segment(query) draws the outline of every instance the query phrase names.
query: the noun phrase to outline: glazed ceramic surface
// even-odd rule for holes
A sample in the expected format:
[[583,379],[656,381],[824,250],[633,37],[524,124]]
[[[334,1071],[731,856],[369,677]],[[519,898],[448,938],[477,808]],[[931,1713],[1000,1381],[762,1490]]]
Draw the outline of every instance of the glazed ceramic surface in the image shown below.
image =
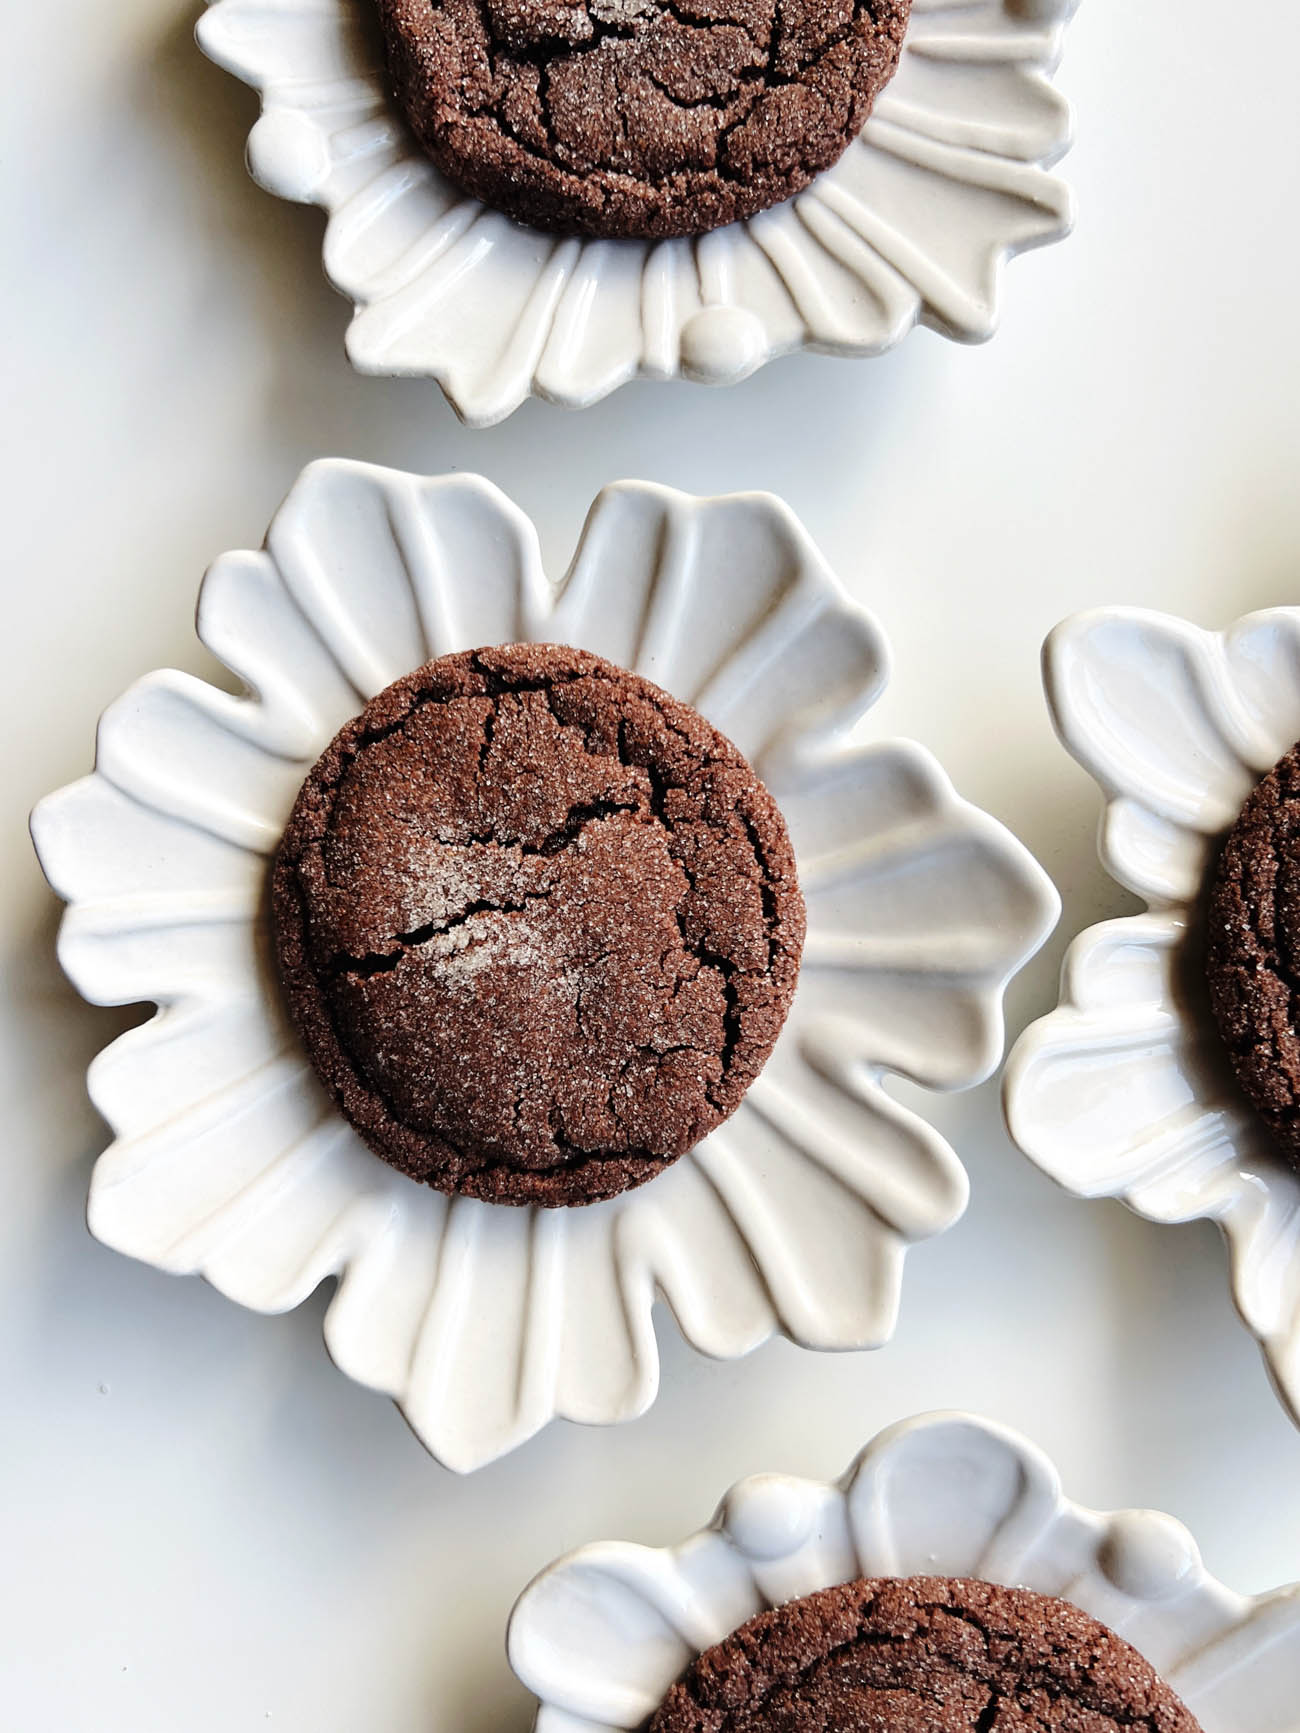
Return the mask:
[[1137,1647],[1182,1699],[1207,1733],[1294,1733],[1300,1726],[1300,1587],[1250,1599],[1229,1591],[1209,1574],[1188,1531],[1171,1518],[1153,1511],[1091,1512],[1068,1500],[1050,1461],[1016,1434],[968,1416],[938,1414],[893,1427],[870,1444],[844,1479],[833,1485],[774,1475],[756,1475],[731,1489],[710,1527],[676,1546],[659,1548],[613,1543],[590,1545],[548,1569],[525,1593],[512,1616],[508,1652],[517,1675],[540,1701],[537,1733],[612,1733],[640,1728],[693,1658],[766,1608],[858,1577],[924,1575],[973,1577],[1069,1599]]
[[1075,617],[1056,629],[1045,650],[1045,682],[1057,729],[1066,747],[1097,780],[1106,798],[1099,847],[1106,870],[1149,905],[1146,913],[1093,926],[1074,940],[1064,964],[1060,1008],[1027,1029],[1009,1059],[1005,1087],[1008,1122],[1018,1144],[1055,1179],[1084,1197],[1117,1197],[1155,1221],[1207,1218],[1219,1224],[1229,1244],[1235,1304],[1261,1344],[1283,1399],[1300,1422],[1300,1175],[1282,1159],[1235,1083],[1201,980],[1198,907],[1219,840],[1259,779],[1300,736],[1300,608],[1250,614],[1219,634],[1163,614],[1113,608]]
[[[103,716],[94,775],[41,803],[32,825],[45,872],[68,903],[59,956],[83,995],[98,1003],[158,1002],[159,1015],[103,1052],[90,1071],[91,1096],[118,1136],[95,1168],[88,1219],[100,1240],[174,1273],[200,1272],[242,1304],[273,1311],[297,1305],[330,1275],[341,1279],[324,1325],[331,1354],[352,1377],[393,1395],[431,1452],[465,1470],[517,1445],[554,1416],[604,1423],[642,1413],[656,1393],[659,1368],[650,1308],[662,1292],[688,1339],[713,1356],[739,1356],[778,1329],[809,1348],[875,1347],[893,1331],[905,1247],[952,1224],[966,1203],[966,1174],[943,1138],[881,1087],[890,1071],[942,1090],[986,1077],[1002,1054],[1002,988],[1055,923],[1054,889],[1003,827],[960,800],[931,756],[908,743],[851,744],[846,737],[886,680],[886,648],[874,620],[844,595],[790,512],[765,495],[699,500],[646,484],[612,487],[595,504],[565,583],[546,581],[533,526],[485,480],[426,480],[343,461],[308,468],[273,523],[263,552],[226,555],[205,579],[199,635],[249,689],[238,697],[172,671],[144,678]],[[266,866],[307,768],[366,699],[426,659],[452,650],[527,639],[572,642],[642,673],[699,707],[755,764],[787,816],[810,918],[799,985],[781,1041],[736,1115],[668,1173],[622,1198],[580,1210],[517,1209],[446,1197],[395,1172],[368,1150],[323,1093],[281,1010],[262,912]]]
[[919,320],[968,342],[991,336],[998,318],[1000,271],[1010,254],[1063,237],[1072,223],[1069,190],[1045,169],[1068,148],[1072,117],[1050,80],[1074,0],[916,0],[899,70],[855,144],[803,194],[770,211],[699,238],[659,242],[564,238],[516,224],[455,189],[422,154],[389,97],[370,0],[214,0],[198,26],[203,50],[261,93],[262,114],[249,139],[249,165],[260,184],[281,197],[323,205],[329,217],[323,260],[331,281],[356,304],[347,352],[362,372],[432,376],[467,422],[484,425],[505,417],[532,392],[571,407],[591,404],[634,376],[736,382],[774,356],[803,347],[850,355],[873,355],[891,346]]

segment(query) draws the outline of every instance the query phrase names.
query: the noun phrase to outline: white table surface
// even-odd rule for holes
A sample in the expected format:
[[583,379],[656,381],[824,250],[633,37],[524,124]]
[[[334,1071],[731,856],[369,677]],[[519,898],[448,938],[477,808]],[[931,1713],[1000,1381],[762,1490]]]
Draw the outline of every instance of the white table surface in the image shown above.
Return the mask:
[[592,1537],[670,1541],[701,1521],[733,1478],[761,1468],[832,1474],[883,1424],[928,1407],[968,1406],[1024,1429],[1056,1458],[1075,1497],[1101,1505],[1156,1504],[1185,1519],[1222,1577],[1251,1592],[1300,1577],[1300,1444],[1229,1304],[1222,1249],[1209,1227],[1155,1228],[1111,1204],[1075,1203],[1028,1167],[1001,1131],[995,1084],[935,1108],[974,1176],[974,1202],[960,1226],[911,1255],[897,1339],[876,1356],[818,1357],[775,1343],[738,1365],[706,1363],[664,1327],[663,1393],[647,1419],[600,1433],[561,1425],[467,1482],[428,1460],[389,1402],[351,1385],[329,1365],[319,1337],[323,1298],[272,1321],[99,1248],[81,1221],[89,1167],[105,1135],[82,1090],[86,1060],[130,1018],[84,1007],[58,975],[51,949],[57,909],[29,853],[24,814],[39,795],[89,768],[96,714],[132,677],[161,663],[211,672],[190,631],[198,577],[219,550],[252,544],[303,462],[333,452],[419,469],[481,468],[535,516],[558,569],[600,484],[641,475],[702,492],[759,486],[784,494],[892,637],[898,669],[877,721],[934,747],[966,793],[1012,825],[1054,874],[1066,901],[1062,928],[1011,996],[1012,1029],[1049,1005],[1066,937],[1130,903],[1095,863],[1096,790],[1053,741],[1038,682],[1039,642],[1066,612],[1105,601],[1150,604],[1217,625],[1254,607],[1300,600],[1300,378],[1296,342],[1300,239],[1300,8],[1290,0],[1082,0],[1060,79],[1078,109],[1076,236],[1010,267],[1003,333],[973,352],[920,332],[881,362],[789,359],[725,394],[683,385],[634,386],[581,416],[534,403],[485,434],[462,430],[433,386],[355,378],[342,355],[346,309],[321,280],[319,214],[268,199],[241,167],[254,99],[194,50],[190,0],[9,6],[6,99],[0,111],[0,320],[4,333],[5,747],[0,851],[4,1204],[0,1209],[0,1726],[18,1733],[229,1733],[261,1727],[329,1733],[524,1733],[529,1704],[504,1665],[501,1636],[513,1596],[554,1555]]

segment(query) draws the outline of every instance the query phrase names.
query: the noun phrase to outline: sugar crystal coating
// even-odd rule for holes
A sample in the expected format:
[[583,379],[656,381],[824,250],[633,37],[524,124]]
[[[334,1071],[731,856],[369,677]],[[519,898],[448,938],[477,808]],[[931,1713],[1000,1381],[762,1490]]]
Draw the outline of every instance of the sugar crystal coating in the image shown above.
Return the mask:
[[1226,839],[1212,886],[1207,915],[1206,971],[1215,1018],[1242,1088],[1290,1161],[1300,1167],[1300,781],[1300,747],[1293,747],[1253,791]]
[[1192,1716],[1134,1648],[1069,1602],[972,1580],[916,1577],[861,1580],[816,1593],[761,1615],[700,1656],[669,1693],[649,1725],[649,1733],[1121,1733],[1200,1733]]
[[864,126],[876,96],[896,70],[912,0],[377,0],[395,92],[418,138],[438,166],[463,189],[525,223],[566,233],[654,237],[699,233],[748,216],[792,195],[835,161]]
[[369,1145],[403,1171],[443,1189],[507,1203],[589,1203],[650,1180],[733,1112],[776,1041],[794,989],[805,922],[791,848],[776,806],[740,753],[692,709],[627,671],[568,647],[520,645],[461,654],[434,661],[381,693],[333,742],[304,784],[273,867],[272,898],[279,963],[290,1006],[318,1073]]

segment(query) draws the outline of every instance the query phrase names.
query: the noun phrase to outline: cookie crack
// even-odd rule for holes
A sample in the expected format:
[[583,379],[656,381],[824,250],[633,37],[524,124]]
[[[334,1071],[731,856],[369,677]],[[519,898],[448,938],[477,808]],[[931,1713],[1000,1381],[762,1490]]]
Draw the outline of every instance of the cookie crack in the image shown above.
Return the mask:
[[598,669],[557,671],[542,677],[510,677],[484,666],[477,653],[469,659],[470,665],[485,683],[483,692],[442,692],[433,688],[415,688],[399,715],[382,724],[374,724],[358,730],[340,754],[341,762],[332,778],[320,780],[322,791],[329,792],[336,788],[360,752],[403,731],[415,715],[431,705],[445,706],[467,699],[508,696],[539,692],[545,694],[549,705],[553,688],[595,681],[607,686],[615,683],[609,675]]
[[477,917],[487,914],[514,915],[524,913],[530,904],[553,897],[555,886],[538,891],[521,893],[517,898],[500,900],[476,899],[456,915],[444,920],[425,923],[413,929],[393,934],[393,949],[381,952],[368,952],[363,954],[337,953],[322,966],[321,975],[327,981],[334,981],[342,977],[367,979],[394,970],[406,956],[437,938],[460,930]]
[[[711,110],[724,116],[739,102],[743,108],[717,129],[713,161],[706,172],[733,184],[746,182],[750,175],[725,161],[725,143],[750,120],[764,90],[806,83],[810,72],[858,32],[864,19],[879,29],[877,9],[869,0],[857,0],[850,19],[819,43],[815,54],[793,71],[782,71],[776,64],[787,40],[783,0],[776,0],[766,43],[743,18],[707,20],[692,16],[679,0],[656,0],[655,4],[629,21],[602,18],[585,9],[591,34],[578,40],[555,33],[524,42],[511,40],[495,27],[488,6],[478,7],[496,86],[503,84],[502,62],[511,69],[531,65],[538,73],[537,116],[546,140],[545,150],[525,137],[506,112],[509,92],[501,92],[477,104],[466,101],[466,114],[489,117],[520,152],[546,167],[566,149],[557,131],[549,97],[555,63],[585,58],[614,41],[635,41],[650,19],[668,16],[702,46],[716,31],[738,31],[764,58],[759,65],[737,71],[732,91],[688,99],[680,96],[648,66],[633,69],[676,108],[684,112]],[[642,180],[662,186],[671,182],[676,172],[657,175],[609,164],[593,172],[617,179],[625,176],[633,185]],[[621,107],[618,114],[624,148],[631,142]],[[577,164],[560,162],[563,173],[582,174]]]
[[[548,1121],[552,1145],[558,1153],[559,1160],[549,1160],[544,1168],[535,1170],[539,1179],[559,1171],[574,1177],[589,1169],[597,1171],[608,1166],[622,1167],[627,1164],[670,1166],[674,1158],[643,1149],[627,1149],[610,1152],[586,1150],[570,1142],[552,1120],[558,1117],[558,1110],[552,1108]],[[440,1129],[437,1135],[458,1158],[461,1178],[491,1173],[505,1168],[525,1176],[530,1170],[520,1168],[515,1158],[505,1153],[499,1156],[476,1152],[471,1156]]]
[[[514,218],[560,234],[662,238],[700,233],[745,218],[798,193],[842,155],[897,69],[913,0],[853,0],[830,18],[776,0],[726,7],[722,16],[688,0],[589,0],[585,3],[522,9],[469,0],[454,9],[413,7],[404,0],[378,0],[395,91],[428,154],[461,188]],[[799,86],[807,100],[780,97],[769,114],[765,96]]]
[[498,712],[495,706],[490,709],[485,717],[483,733],[478,754],[478,769],[481,776],[485,768],[494,738]]
[[1002,1707],[1003,1701],[1002,1695],[995,1690],[991,1689],[986,1703],[973,1724],[972,1733],[992,1733]]
[[[344,976],[366,978],[395,969],[406,954],[440,936],[455,931],[475,917],[486,913],[513,914],[524,913],[530,904],[552,898],[557,887],[552,884],[537,891],[521,893],[518,899],[496,900],[480,898],[470,902],[456,916],[424,923],[410,930],[393,934],[392,949],[358,954],[338,952],[322,966],[322,976],[329,981]],[[537,844],[500,844],[494,834],[447,846],[458,848],[497,844],[528,857],[552,858],[578,843],[587,828],[617,814],[639,811],[635,803],[600,800],[572,805],[564,823]]]
[[[1005,1658],[999,1663],[990,1653],[990,1627],[974,1610],[949,1601],[914,1610],[915,1626],[910,1632],[865,1629],[876,1615],[879,1595],[871,1595],[855,1611],[861,1626],[839,1642],[830,1643],[801,1666],[775,1671],[762,1683],[764,1632],[754,1632],[753,1641],[758,1652],[753,1659],[757,1690],[736,1708],[724,1707],[694,1671],[687,1673],[674,1688],[689,1698],[702,1722],[716,1733],[746,1733],[754,1726],[762,1727],[764,1706],[775,1691],[798,1693],[856,1651],[901,1647],[913,1638],[930,1638],[941,1619],[964,1623],[984,1640],[983,1666],[1008,1670]],[[1080,1667],[1068,1644],[1052,1642],[1050,1653],[1062,1665],[1055,1671],[1042,1663],[1011,1664],[1017,1685],[1041,1691],[1054,1704],[1077,1704],[1121,1728],[1157,1733],[1157,1717],[1115,1702],[1096,1687],[1091,1664]],[[996,1678],[990,1679],[955,1656],[946,1656],[946,1664],[963,1677],[988,1688],[989,1697],[971,1724],[971,1733],[991,1733],[1003,1704],[1014,1700],[1014,1692]],[[1077,1670],[1078,1680],[1067,1687],[1058,1675],[1062,1668]]]
[[779,923],[775,885],[770,861],[758,828],[748,814],[737,808],[737,816],[745,832],[760,871],[759,890],[768,950],[768,969],[774,964],[777,948],[776,934]]

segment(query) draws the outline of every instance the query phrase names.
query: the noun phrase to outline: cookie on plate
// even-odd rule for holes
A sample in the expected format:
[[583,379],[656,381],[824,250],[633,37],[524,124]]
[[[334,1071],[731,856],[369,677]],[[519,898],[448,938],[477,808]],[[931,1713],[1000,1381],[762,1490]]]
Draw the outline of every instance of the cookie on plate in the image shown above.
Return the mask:
[[1290,750],[1251,794],[1226,839],[1211,892],[1208,912],[1207,975],[1215,1018],[1244,1091],[1289,1159],[1300,1167],[1300,1034],[1296,1031],[1300,1006],[1300,747]]
[[971,1579],[888,1578],[860,1581],[828,1589],[762,1614],[701,1655],[669,1693],[650,1724],[650,1733],[1000,1733],[1133,1733],[1199,1733],[1193,1717],[1134,1648],[1069,1602]]
[[558,0],[377,0],[395,94],[421,144],[439,168],[464,190],[522,222],[546,229],[604,237],[696,235],[753,214],[791,196],[837,160],[866,122],[875,99],[897,67],[912,0]]
[[444,656],[391,685],[338,735],[304,782],[272,869],[272,906],[280,970],[290,1007],[318,1074],[366,1143],[397,1168],[442,1190],[504,1203],[556,1206],[592,1203],[653,1179],[734,1111],[772,1049],[794,993],[805,917],[786,827],[772,799],[741,754],[696,712],[636,675],[576,649],[530,643]]

